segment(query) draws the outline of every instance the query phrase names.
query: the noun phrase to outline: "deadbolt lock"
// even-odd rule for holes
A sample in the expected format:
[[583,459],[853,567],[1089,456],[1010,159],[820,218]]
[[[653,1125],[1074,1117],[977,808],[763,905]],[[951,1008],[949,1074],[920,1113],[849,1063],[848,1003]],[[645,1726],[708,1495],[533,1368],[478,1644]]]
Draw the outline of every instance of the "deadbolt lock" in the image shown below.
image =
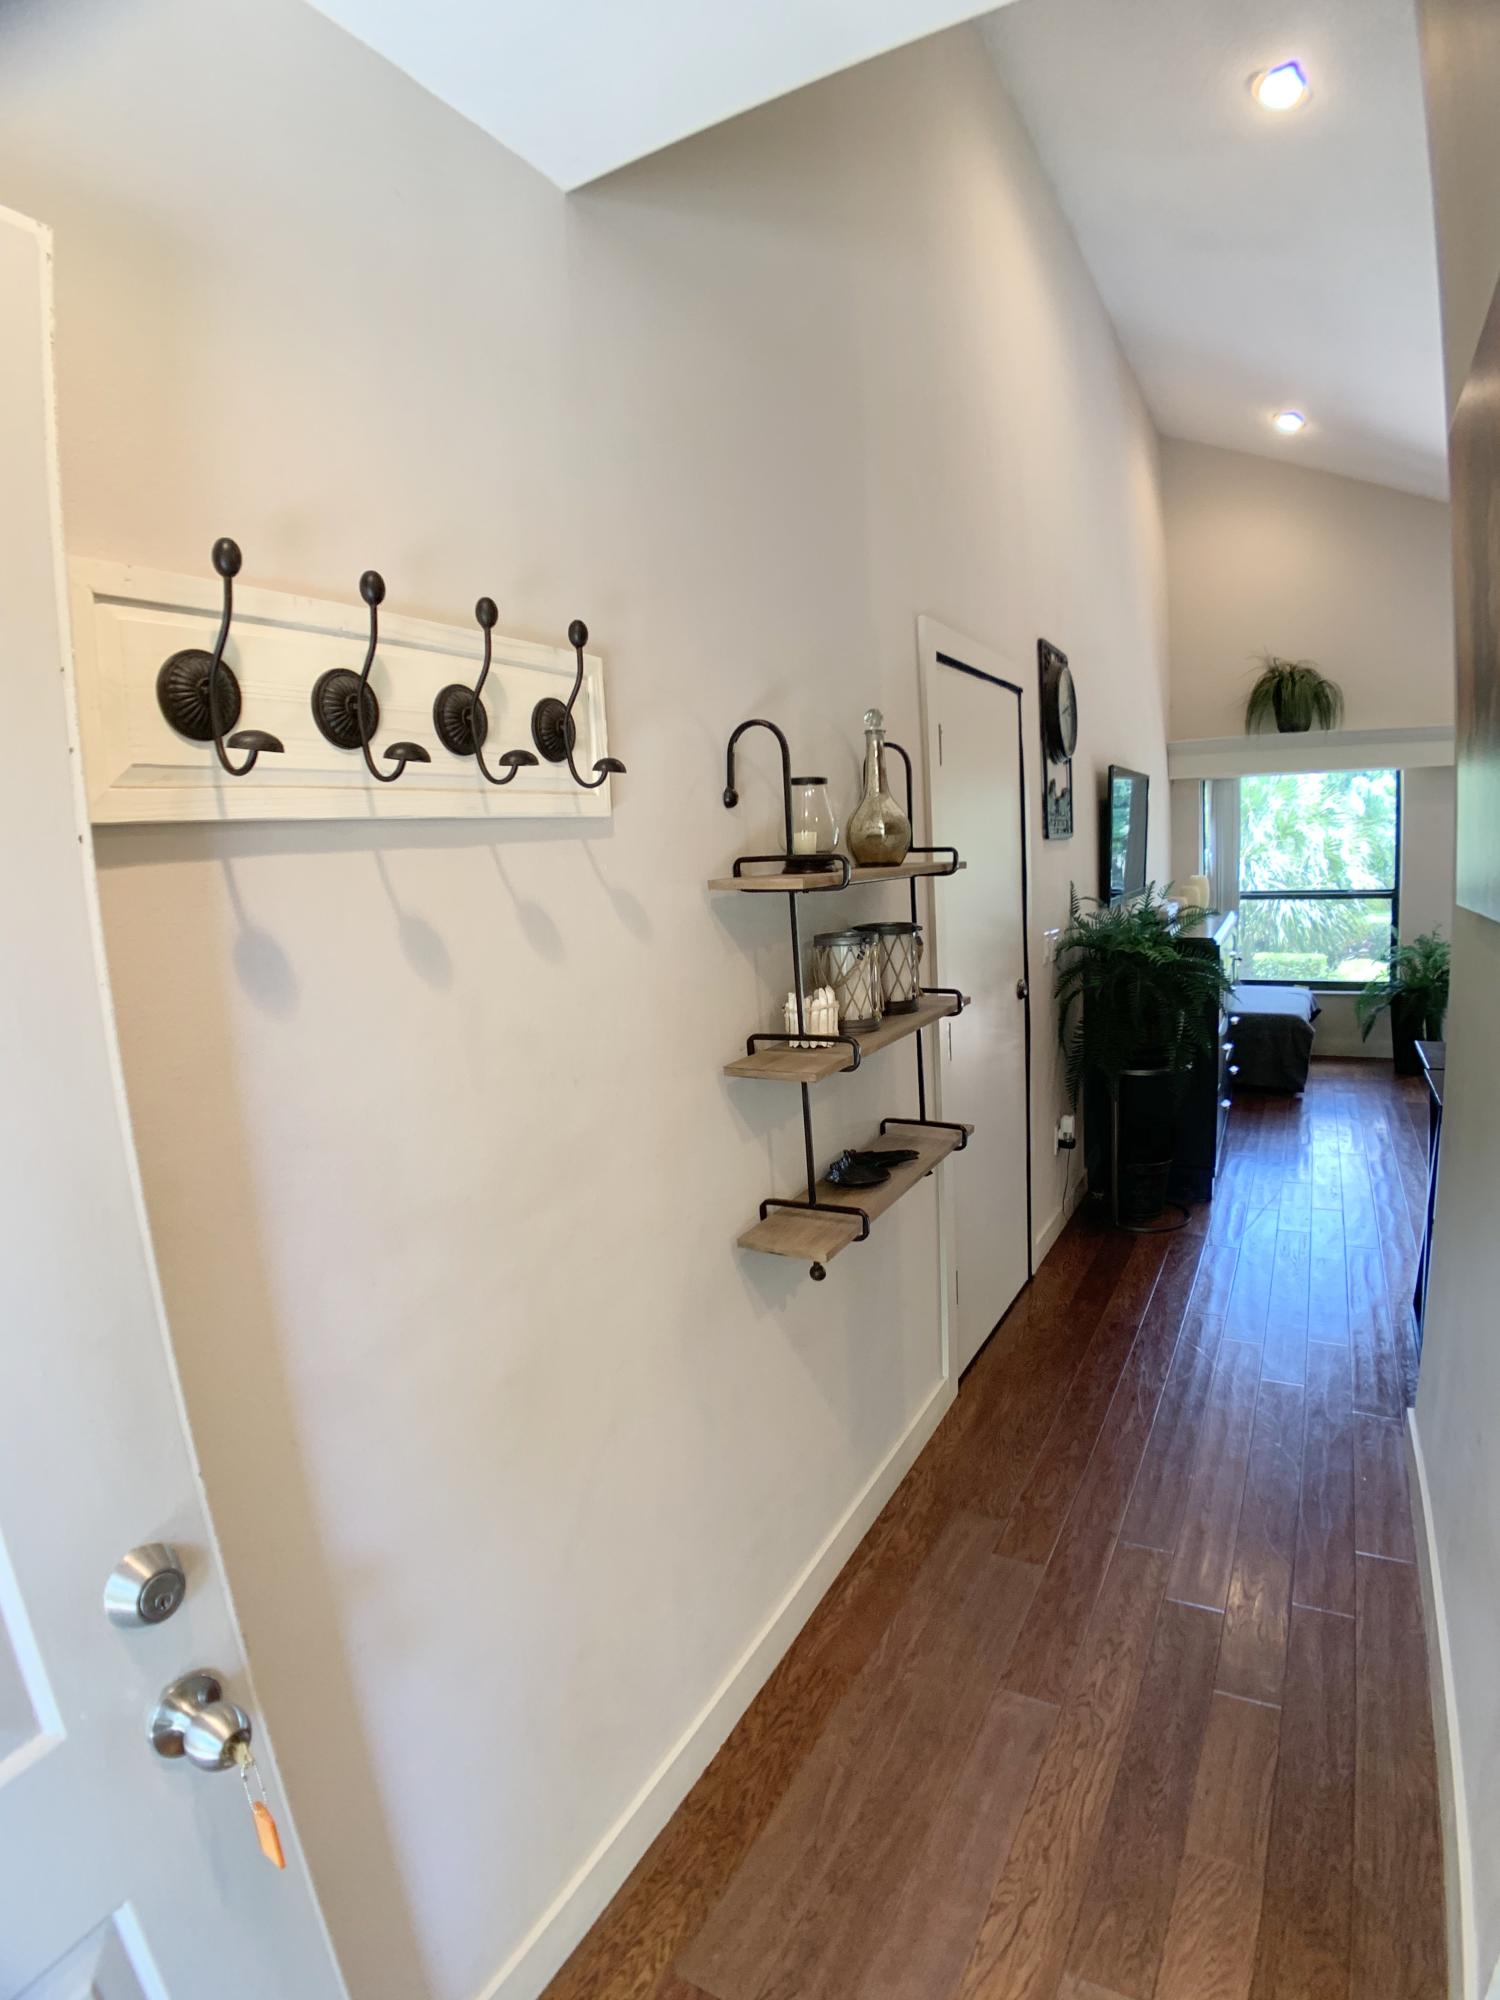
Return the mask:
[[186,1594],[186,1577],[178,1552],[170,1545],[158,1543],[142,1545],[129,1551],[110,1574],[105,1587],[103,1602],[106,1614],[112,1623],[126,1627],[158,1624],[173,1616]]

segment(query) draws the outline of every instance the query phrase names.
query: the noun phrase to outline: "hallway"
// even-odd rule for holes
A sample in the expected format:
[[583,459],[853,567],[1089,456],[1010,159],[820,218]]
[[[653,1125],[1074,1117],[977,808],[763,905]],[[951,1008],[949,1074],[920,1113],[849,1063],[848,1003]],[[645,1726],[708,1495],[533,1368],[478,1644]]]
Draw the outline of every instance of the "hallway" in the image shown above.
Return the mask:
[[954,1408],[750,1710],[563,1972],[548,2000],[1191,2000],[1439,2000],[1447,1988],[1435,1766],[1401,1420],[1413,1375],[1409,1302],[1425,1188],[1425,1101],[1381,1063],[1316,1063],[1305,1099],[1241,1102],[1218,1196],[1181,1236],[1123,1238],[1076,1220],[974,1366]]

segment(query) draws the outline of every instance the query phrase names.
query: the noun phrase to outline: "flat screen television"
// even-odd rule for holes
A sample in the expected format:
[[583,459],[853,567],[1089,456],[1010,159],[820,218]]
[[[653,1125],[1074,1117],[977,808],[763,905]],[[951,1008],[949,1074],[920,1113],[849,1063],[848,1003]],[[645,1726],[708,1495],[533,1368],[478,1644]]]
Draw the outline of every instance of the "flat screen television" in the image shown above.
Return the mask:
[[1102,817],[1101,899],[1111,905],[1146,889],[1148,802],[1149,776],[1120,766],[1109,766],[1107,788]]

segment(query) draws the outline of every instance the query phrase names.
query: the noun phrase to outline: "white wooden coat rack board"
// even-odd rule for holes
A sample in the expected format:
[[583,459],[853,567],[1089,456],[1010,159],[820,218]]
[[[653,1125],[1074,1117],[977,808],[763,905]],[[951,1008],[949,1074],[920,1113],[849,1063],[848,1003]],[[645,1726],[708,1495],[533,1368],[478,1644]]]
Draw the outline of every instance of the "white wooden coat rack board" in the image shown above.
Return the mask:
[[91,817],[95,824],[230,820],[604,818],[612,814],[612,778],[626,767],[608,754],[602,660],[587,648],[588,628],[574,620],[564,647],[500,637],[495,601],[479,598],[471,624],[454,625],[385,614],[386,583],[373,569],[359,579],[357,604],[317,600],[264,589],[236,589],[243,558],[237,543],[223,537],[213,545],[210,574],[186,577],[87,559],[70,563],[84,770]]

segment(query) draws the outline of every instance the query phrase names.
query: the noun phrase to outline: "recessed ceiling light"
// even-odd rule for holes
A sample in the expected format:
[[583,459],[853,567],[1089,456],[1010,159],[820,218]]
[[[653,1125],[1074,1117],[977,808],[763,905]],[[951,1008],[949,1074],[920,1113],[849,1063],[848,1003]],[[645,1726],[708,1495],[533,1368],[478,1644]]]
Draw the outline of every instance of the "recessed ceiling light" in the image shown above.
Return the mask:
[[1262,72],[1252,80],[1251,88],[1254,96],[1263,108],[1274,111],[1288,111],[1302,103],[1310,91],[1307,77],[1299,62],[1288,61]]
[[1294,409],[1285,409],[1276,413],[1271,420],[1278,432],[1288,436],[1296,435],[1306,426],[1307,420],[1304,414]]

